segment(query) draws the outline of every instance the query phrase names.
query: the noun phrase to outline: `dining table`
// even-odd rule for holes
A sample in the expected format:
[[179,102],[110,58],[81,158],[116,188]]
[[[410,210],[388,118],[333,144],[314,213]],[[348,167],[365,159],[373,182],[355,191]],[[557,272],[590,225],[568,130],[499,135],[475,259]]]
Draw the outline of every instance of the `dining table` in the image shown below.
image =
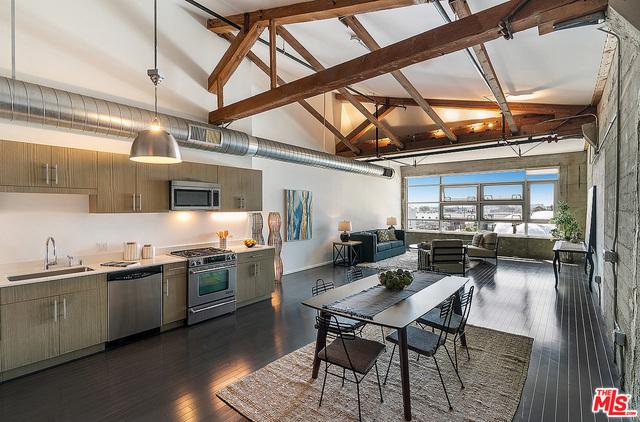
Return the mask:
[[[329,319],[331,315],[347,317],[356,320],[362,321],[368,324],[398,330],[398,347],[400,359],[400,368],[404,419],[408,421],[412,420],[410,381],[408,358],[407,327],[422,315],[431,310],[453,295],[458,295],[470,278],[446,275],[418,291],[370,317],[337,310],[332,304],[352,297],[380,284],[378,275],[376,274],[336,288],[303,301],[302,304],[318,311],[321,317]],[[319,327],[317,334],[312,373],[312,378],[317,379],[321,362],[317,355],[326,345],[327,331]],[[419,278],[421,273],[414,273],[414,280]]]

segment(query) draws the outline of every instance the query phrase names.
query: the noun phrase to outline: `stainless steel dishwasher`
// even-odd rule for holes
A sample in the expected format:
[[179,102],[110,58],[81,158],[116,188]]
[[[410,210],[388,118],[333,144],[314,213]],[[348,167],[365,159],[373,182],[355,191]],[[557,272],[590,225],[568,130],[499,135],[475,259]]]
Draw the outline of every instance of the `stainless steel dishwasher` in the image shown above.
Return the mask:
[[111,341],[145,331],[160,327],[162,315],[162,266],[151,267],[110,273],[107,277],[108,287],[108,340]]

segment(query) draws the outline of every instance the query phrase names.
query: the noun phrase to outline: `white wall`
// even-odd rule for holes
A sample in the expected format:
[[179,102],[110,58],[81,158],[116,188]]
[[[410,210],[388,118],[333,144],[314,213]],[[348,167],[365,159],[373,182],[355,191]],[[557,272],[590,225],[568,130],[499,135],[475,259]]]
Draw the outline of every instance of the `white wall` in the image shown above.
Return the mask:
[[[81,3],[71,0],[50,1],[35,0],[17,3],[17,78],[147,108],[152,107],[152,86],[146,76],[146,69],[152,66],[152,2],[124,0],[86,0]],[[107,242],[109,251],[120,251],[122,242],[133,240],[142,243],[152,243],[159,247],[212,241],[216,230],[228,228],[238,241],[250,233],[246,213],[188,213],[93,215],[88,213],[88,197],[78,195],[15,194],[0,193],[0,264],[42,258],[46,236],[53,235],[58,243],[59,254],[85,255],[99,252],[98,243]],[[184,159],[191,161],[262,169],[266,236],[266,213],[277,210],[284,217],[284,189],[312,190],[314,198],[313,236],[311,240],[284,244],[283,257],[286,273],[330,261],[332,240],[338,237],[337,222],[342,219],[352,220],[355,230],[383,226],[387,215],[400,216],[400,184],[398,179],[387,180],[264,160],[230,156],[183,149]],[[228,44],[204,29],[205,18],[182,0],[163,0],[159,5],[159,66],[166,76],[159,89],[159,111],[204,121],[217,100],[205,88],[206,80]],[[233,123],[230,127],[263,137],[333,153],[333,136],[296,104]],[[124,153],[128,152],[131,141],[98,137],[11,124],[0,121],[0,139],[5,139]],[[225,88],[225,101],[229,103],[266,89],[267,76],[245,60]],[[10,75],[9,34],[9,0],[0,0],[0,42],[7,41],[0,50],[0,74]],[[326,119],[332,121],[334,105],[327,94]],[[321,114],[325,107],[321,96],[310,100]]]

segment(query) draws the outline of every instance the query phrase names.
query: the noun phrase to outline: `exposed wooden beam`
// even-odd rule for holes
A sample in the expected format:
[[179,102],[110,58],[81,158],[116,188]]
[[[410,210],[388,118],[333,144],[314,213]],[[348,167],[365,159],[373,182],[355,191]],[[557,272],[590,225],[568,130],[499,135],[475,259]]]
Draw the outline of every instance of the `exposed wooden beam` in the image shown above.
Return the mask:
[[[509,105],[485,46],[481,43],[473,46],[472,48],[478,60],[480,66],[484,74],[490,89],[496,100],[508,124],[510,131],[514,134],[518,133],[518,128],[515,122],[512,111],[510,110]],[[466,0],[450,0],[449,4],[459,19],[473,15]]]
[[[286,105],[299,100],[330,91],[393,71],[420,62],[434,58],[496,39],[502,36],[498,28],[503,19],[513,10],[520,0],[511,0],[445,25],[433,29],[300,79],[211,112],[209,118],[211,123],[218,124],[246,117]],[[606,9],[609,0],[531,0],[511,18],[512,33],[517,33],[540,25],[552,20],[565,20]]]
[[[248,14],[250,19],[255,21],[264,20],[273,20],[282,25],[334,18],[351,15],[408,6],[426,2],[430,0],[313,0],[289,5],[254,11]],[[209,19],[207,23],[208,30],[218,33],[230,32],[237,29],[218,19]],[[244,13],[226,17],[240,27],[243,23]]]
[[[515,115],[514,118],[521,128],[521,134],[516,137],[533,136],[556,135],[565,137],[570,136],[582,136],[581,125],[592,120],[587,116],[583,119],[573,119],[561,127],[557,128],[557,122],[549,123],[542,123],[552,117],[548,115]],[[483,119],[479,121],[453,122],[449,123],[458,137],[456,146],[500,141],[502,137],[501,118]],[[402,153],[413,151],[425,151],[450,146],[449,140],[441,133],[437,134],[437,128],[434,124],[429,131],[401,138],[405,144],[405,148]],[[372,140],[368,142],[359,144],[362,152],[360,157],[375,156],[376,152],[375,144]],[[378,152],[382,154],[390,154],[396,152],[394,148],[383,146],[378,148]],[[351,152],[339,150],[338,155],[347,156],[352,156]],[[509,135],[507,140],[515,136]]]
[[591,106],[596,106],[602,97],[607,79],[616,53],[617,43],[615,38],[612,34],[607,34],[597,78],[591,102]]
[[277,34],[276,29],[276,24],[274,20],[270,20],[269,23],[269,37],[270,65],[270,75],[271,89],[276,88],[278,84],[277,79],[277,62],[276,39]]
[[[367,118],[362,123],[357,126],[348,134],[346,136],[350,141],[355,142],[374,126]],[[392,111],[397,107],[384,104],[379,108],[377,115],[378,120],[382,120]]]
[[[540,113],[538,114],[550,113],[558,115],[558,117],[576,115],[586,107],[586,105],[551,104],[537,103],[509,102],[510,109],[514,112],[521,113]],[[495,102],[489,101],[460,100],[446,99],[430,99],[424,99],[433,107],[473,110],[479,110],[500,111],[500,107]],[[415,106],[419,106],[412,98],[400,97],[364,96],[355,96],[361,103],[371,103],[386,104],[400,107]],[[335,94],[336,100],[347,101],[339,94]]]
[[[356,155],[360,153],[360,149],[357,147],[347,138],[309,103],[305,99],[297,102],[317,120],[322,124],[343,144]],[[256,55],[253,52],[249,51],[246,56],[252,62],[267,75],[271,75],[271,68]],[[223,38],[230,42],[233,42],[234,37],[231,33],[218,34]],[[282,84],[286,83],[283,79],[276,75],[277,83]]]
[[255,21],[253,22],[249,21],[247,26],[241,31],[240,31],[222,57],[209,77],[208,82],[208,90],[213,93],[219,92],[226,83],[242,61],[263,31],[266,26],[261,22]]
[[[423,97],[415,87],[400,70],[397,70],[390,73],[402,87],[416,102],[423,110],[444,132],[451,141],[456,141],[456,137],[454,133],[450,131],[445,123],[427,101]],[[380,46],[367,30],[355,16],[347,16],[340,19],[346,26],[350,28],[365,46],[371,51],[379,50]]]
[[[369,112],[365,106],[356,99],[354,95],[344,88],[337,88],[338,92],[348,101],[369,121],[378,128],[390,139],[392,143],[400,148],[403,148],[403,144],[393,132],[389,125],[375,117],[373,113]],[[278,30],[279,35],[299,54],[313,67],[316,72],[324,71],[325,67],[293,36],[284,27],[280,26]]]

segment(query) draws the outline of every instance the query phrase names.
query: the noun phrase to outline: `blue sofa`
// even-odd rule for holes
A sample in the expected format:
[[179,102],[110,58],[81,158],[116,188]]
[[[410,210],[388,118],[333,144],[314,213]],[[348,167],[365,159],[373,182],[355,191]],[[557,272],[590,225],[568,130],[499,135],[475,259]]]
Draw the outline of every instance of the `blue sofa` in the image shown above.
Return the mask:
[[403,230],[397,230],[396,228],[395,233],[398,240],[378,243],[377,239],[376,230],[364,231],[351,233],[350,240],[362,242],[359,255],[361,261],[368,262],[376,262],[380,260],[403,254],[406,252],[405,233]]

